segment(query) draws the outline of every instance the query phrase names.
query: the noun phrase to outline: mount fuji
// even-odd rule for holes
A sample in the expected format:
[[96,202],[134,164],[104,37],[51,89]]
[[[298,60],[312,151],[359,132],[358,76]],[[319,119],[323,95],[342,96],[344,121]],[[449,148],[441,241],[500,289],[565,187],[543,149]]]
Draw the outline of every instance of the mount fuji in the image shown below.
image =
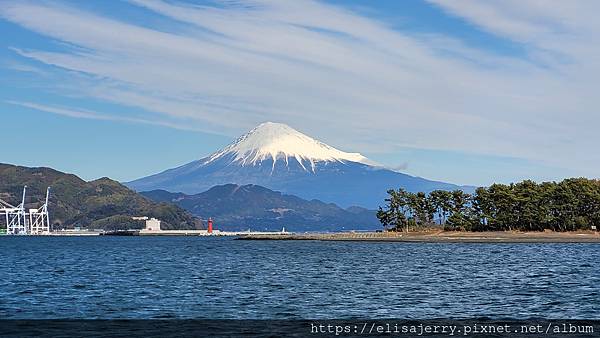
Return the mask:
[[449,190],[464,188],[456,185],[412,176],[385,168],[358,153],[350,153],[342,151],[318,141],[284,124],[267,122],[261,124],[244,135],[231,144],[209,156],[160,173],[125,183],[129,187],[138,191],[146,191],[159,189],[190,194],[194,194],[205,191],[214,186],[233,183],[242,185],[249,184],[259,185],[274,190],[308,199],[317,199],[322,201],[335,203],[343,207],[356,206],[375,208],[384,203],[388,189],[402,187],[409,191],[423,191],[427,192],[438,189]]

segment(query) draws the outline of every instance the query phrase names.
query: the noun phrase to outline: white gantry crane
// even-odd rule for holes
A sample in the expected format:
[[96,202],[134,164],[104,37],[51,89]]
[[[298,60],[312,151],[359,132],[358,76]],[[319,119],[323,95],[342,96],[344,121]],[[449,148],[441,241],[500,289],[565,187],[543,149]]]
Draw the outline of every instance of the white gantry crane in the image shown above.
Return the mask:
[[42,234],[46,234],[50,232],[50,223],[48,213],[48,205],[49,199],[50,187],[48,187],[46,191],[46,195],[45,202],[40,208],[36,209],[29,209],[29,233],[36,235]]
[[23,193],[21,202],[18,206],[14,206],[5,201],[0,198],[0,223],[6,222],[6,233],[9,235],[36,235],[47,234],[51,232],[48,209],[50,188],[47,188],[45,202],[39,209],[25,209],[25,198],[27,186],[23,187]]

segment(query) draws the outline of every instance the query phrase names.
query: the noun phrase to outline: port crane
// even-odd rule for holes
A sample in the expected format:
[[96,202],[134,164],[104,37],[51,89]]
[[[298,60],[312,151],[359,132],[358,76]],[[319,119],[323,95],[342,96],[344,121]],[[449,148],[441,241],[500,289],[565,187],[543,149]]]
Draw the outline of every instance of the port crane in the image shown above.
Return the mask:
[[7,235],[36,235],[47,234],[51,232],[48,208],[49,201],[50,187],[47,188],[46,193],[45,202],[40,208],[26,209],[25,206],[25,201],[27,186],[24,186],[22,196],[21,202],[19,205],[15,206],[1,199],[0,200],[0,224],[5,222],[5,230]]

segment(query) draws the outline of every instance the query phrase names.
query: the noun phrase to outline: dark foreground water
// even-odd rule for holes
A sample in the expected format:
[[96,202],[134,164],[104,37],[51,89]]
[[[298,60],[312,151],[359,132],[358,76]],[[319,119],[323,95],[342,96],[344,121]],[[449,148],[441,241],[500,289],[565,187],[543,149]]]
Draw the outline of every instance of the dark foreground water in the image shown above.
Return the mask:
[[238,241],[226,238],[170,237],[1,237],[0,241],[0,318],[212,318],[277,319],[366,317],[373,318],[453,318],[461,317],[524,318],[530,317],[600,319],[600,244],[431,244],[287,241]]

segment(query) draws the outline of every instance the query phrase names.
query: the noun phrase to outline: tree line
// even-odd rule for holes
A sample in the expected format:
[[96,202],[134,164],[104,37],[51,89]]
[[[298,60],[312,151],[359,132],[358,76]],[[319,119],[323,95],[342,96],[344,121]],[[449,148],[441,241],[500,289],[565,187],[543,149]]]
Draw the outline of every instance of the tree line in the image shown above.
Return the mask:
[[449,191],[437,190],[426,193],[422,192],[412,193],[401,188],[397,190],[388,190],[385,206],[378,209],[377,216],[385,229],[393,231],[408,231],[415,228],[437,225],[449,230],[480,231],[504,231],[508,230],[531,231],[542,231],[546,229],[557,231],[572,231],[600,227],[600,180],[581,178],[572,178],[557,182],[549,182],[537,183],[530,180],[509,184],[494,184],[488,187],[477,188],[472,195],[460,190]]

